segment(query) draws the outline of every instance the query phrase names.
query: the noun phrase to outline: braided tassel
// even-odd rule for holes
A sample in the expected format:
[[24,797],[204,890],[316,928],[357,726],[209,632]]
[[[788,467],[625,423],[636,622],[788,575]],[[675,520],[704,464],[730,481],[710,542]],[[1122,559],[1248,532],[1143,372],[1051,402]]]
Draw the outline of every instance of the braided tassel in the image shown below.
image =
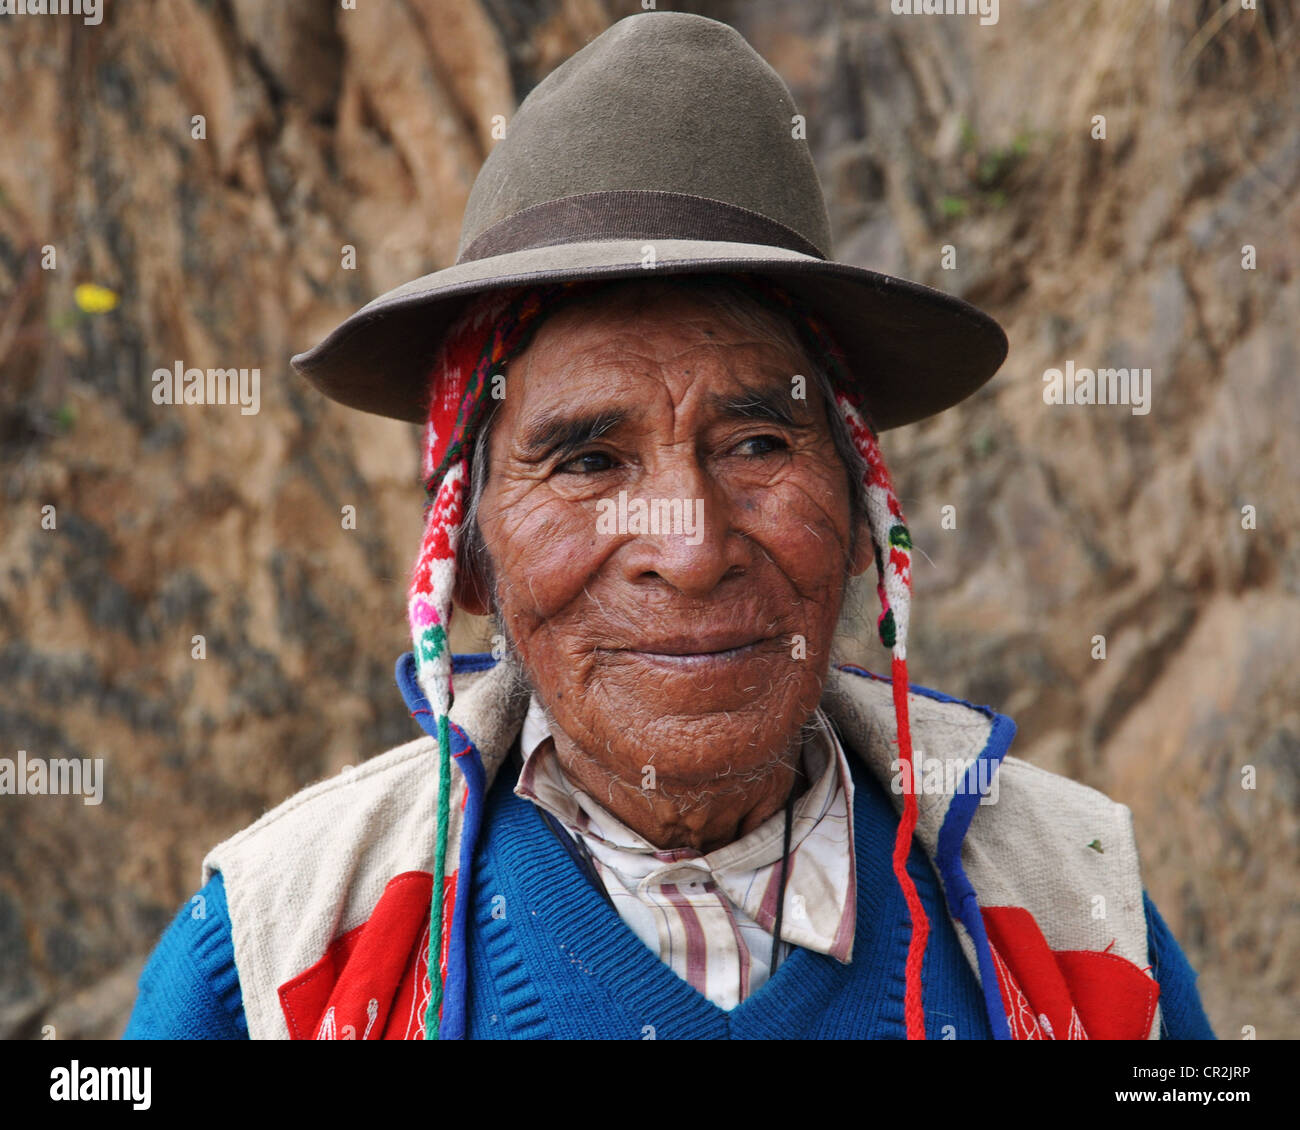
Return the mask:
[[905,972],[905,1023],[908,1040],[926,1039],[921,988],[922,964],[930,926],[913,881],[905,868],[919,814],[913,781],[913,755],[910,730],[906,652],[911,586],[911,540],[895,490],[873,434],[846,394],[836,392],[836,400],[856,447],[866,462],[867,509],[878,574],[877,589],[881,605],[878,629],[882,644],[891,650],[892,693],[897,727],[900,764],[904,765],[904,806],[893,850],[892,867],[908,908],[911,926]]
[[444,987],[442,953],[448,941],[447,860],[451,804],[450,712],[454,698],[449,632],[453,608],[456,556],[464,519],[464,495],[469,479],[469,461],[487,402],[489,378],[515,353],[522,349],[544,315],[578,284],[565,283],[513,293],[488,293],[470,305],[447,334],[432,377],[423,466],[430,502],[426,514],[426,526],[409,589],[408,612],[417,666],[417,679],[437,721],[439,787],[437,805],[427,973],[430,995],[424,1021],[425,1040],[439,1039]]

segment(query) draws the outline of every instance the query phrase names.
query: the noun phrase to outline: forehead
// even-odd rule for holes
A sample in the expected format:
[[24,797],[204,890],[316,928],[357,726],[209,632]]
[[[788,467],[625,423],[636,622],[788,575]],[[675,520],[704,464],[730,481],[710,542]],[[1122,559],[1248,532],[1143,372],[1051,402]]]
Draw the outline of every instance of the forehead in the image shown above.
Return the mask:
[[789,321],[743,295],[667,285],[661,282],[639,282],[607,288],[573,302],[544,321],[531,342],[510,367],[510,378],[525,404],[543,396],[557,400],[590,395],[608,382],[644,378],[668,381],[682,391],[689,387],[789,383],[795,374],[809,375],[809,361]]

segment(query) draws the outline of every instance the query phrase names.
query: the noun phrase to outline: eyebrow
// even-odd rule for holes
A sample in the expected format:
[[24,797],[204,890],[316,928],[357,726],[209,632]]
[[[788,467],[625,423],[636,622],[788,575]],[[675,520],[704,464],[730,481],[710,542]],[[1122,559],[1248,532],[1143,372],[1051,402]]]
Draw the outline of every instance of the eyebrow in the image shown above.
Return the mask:
[[583,447],[625,423],[631,414],[627,409],[613,409],[575,416],[560,411],[549,413],[526,426],[520,442],[520,453],[525,460],[540,461],[556,455],[568,457],[580,451]]
[[746,387],[738,394],[713,394],[707,399],[710,407],[723,416],[771,423],[791,428],[809,427],[809,421],[799,419],[795,412],[793,399],[786,389]]

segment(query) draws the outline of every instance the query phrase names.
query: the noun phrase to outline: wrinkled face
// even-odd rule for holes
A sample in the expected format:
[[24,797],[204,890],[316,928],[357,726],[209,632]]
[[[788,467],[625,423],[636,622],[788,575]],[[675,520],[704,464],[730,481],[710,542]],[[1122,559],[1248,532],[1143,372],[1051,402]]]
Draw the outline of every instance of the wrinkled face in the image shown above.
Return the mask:
[[819,700],[847,576],[869,564],[870,547],[851,560],[850,488],[814,381],[796,398],[792,376],[809,372],[808,361],[678,293],[632,288],[566,307],[547,320],[510,368],[507,389],[490,436],[490,472],[480,504],[479,521],[495,573],[496,605],[532,685],[560,727],[585,754],[629,781],[653,763],[658,780],[686,789],[715,784],[728,772],[753,778],[789,757]]

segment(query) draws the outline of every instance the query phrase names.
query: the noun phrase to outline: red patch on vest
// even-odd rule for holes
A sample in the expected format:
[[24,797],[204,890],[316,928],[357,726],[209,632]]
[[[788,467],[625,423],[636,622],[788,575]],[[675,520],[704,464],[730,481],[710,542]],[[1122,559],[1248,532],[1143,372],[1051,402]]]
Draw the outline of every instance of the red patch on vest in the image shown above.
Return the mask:
[[1012,1039],[1146,1039],[1151,1031],[1160,985],[1132,962],[1112,953],[1088,951],[1052,951],[1028,910],[1016,907],[995,907],[982,909]]
[[[431,990],[427,974],[432,876],[425,872],[408,872],[391,879],[367,921],[333,941],[321,959],[277,990],[291,1039],[424,1039],[424,1018]],[[457,875],[447,875],[443,904],[443,920],[450,927]],[[449,929],[445,930],[440,956],[440,974],[446,983]]]

